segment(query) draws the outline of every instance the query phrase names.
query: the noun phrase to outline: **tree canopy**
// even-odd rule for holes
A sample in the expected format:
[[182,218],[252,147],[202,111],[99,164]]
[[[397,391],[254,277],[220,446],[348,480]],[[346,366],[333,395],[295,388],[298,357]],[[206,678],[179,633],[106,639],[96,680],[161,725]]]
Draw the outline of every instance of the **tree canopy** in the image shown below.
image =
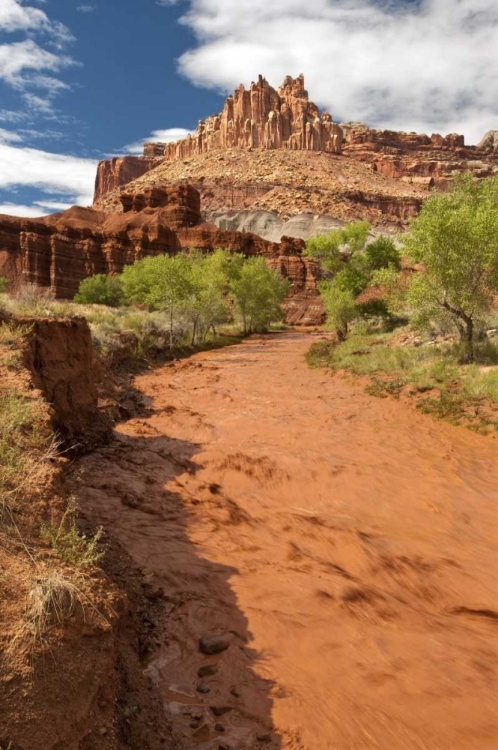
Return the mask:
[[397,283],[392,274],[378,274],[377,279],[382,283],[386,283],[393,293],[391,297],[399,305],[401,301],[412,311],[414,323],[420,327],[427,327],[438,321],[450,321],[456,328],[464,345],[464,361],[472,361],[476,322],[483,319],[489,309],[498,288],[498,178],[492,178],[475,182],[470,175],[462,175],[456,179],[450,192],[436,194],[425,203],[420,214],[412,223],[404,242],[405,252],[412,262],[420,264],[421,272],[413,274],[407,283]]
[[204,253],[194,250],[172,256],[162,255],[147,257],[124,269],[119,277],[94,276],[82,282],[74,301],[112,305],[116,302],[110,291],[118,289],[121,303],[146,305],[150,310],[163,310],[169,316],[170,341],[173,346],[176,330],[180,336],[187,327],[191,329],[191,343],[204,339],[211,328],[215,332],[218,325],[235,317],[240,320],[244,333],[268,329],[271,322],[281,320],[283,316],[281,304],[289,290],[289,282],[281,277],[279,273],[269,268],[262,257],[245,258],[241,255],[219,249],[211,253]]
[[[357,303],[357,298],[372,282],[373,274],[383,268],[399,269],[401,264],[400,252],[391,238],[381,236],[368,243],[371,227],[367,222],[357,222],[323,235],[312,238],[307,242],[305,254],[316,259],[320,262],[326,280],[320,284],[320,291],[323,301],[329,327],[335,330],[340,340],[346,337],[348,330],[348,324],[361,314],[368,314],[373,308],[371,304],[367,305]],[[375,304],[375,313],[386,313],[386,308],[381,304]]]

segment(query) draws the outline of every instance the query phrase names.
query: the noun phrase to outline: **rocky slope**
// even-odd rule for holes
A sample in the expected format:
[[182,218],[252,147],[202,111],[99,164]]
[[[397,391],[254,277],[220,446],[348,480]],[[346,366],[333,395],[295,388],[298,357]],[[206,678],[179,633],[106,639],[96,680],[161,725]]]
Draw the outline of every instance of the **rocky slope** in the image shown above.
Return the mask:
[[[120,189],[127,183],[130,190],[141,190],[146,186],[159,186],[188,180],[200,191],[205,218],[213,222],[220,213],[232,212],[232,226],[244,226],[245,218],[238,220],[233,215],[239,211],[268,212],[280,220],[303,215],[326,216],[328,221],[348,221],[363,217],[381,228],[401,228],[420,208],[432,188],[445,189],[456,173],[469,170],[478,178],[498,173],[498,150],[495,130],[488,133],[478,146],[465,146],[463,135],[451,134],[446,136],[374,130],[361,123],[336,124],[328,113],[322,113],[309,99],[302,75],[295,79],[287,77],[280,89],[273,89],[262,76],[246,90],[242,85],[226,101],[222,112],[200,122],[195,133],[175,144],[146,144],[143,157],[137,157],[137,166],[133,168],[129,156],[126,169],[131,173],[135,168],[141,176],[129,182],[120,163],[101,162],[97,176],[94,205],[105,210],[120,210]],[[273,230],[263,236],[277,238],[275,221]],[[298,236],[306,236],[314,227],[310,225]],[[151,167],[144,171],[148,159]]]
[[[127,191],[142,190],[146,187],[180,183],[187,180],[200,191],[204,217],[209,221],[218,211],[262,210],[274,213],[282,219],[307,213],[330,216],[336,220],[349,221],[362,217],[377,225],[398,227],[404,225],[409,217],[416,215],[429,192],[425,186],[414,185],[393,179],[373,170],[371,166],[339,155],[316,152],[280,150],[245,150],[233,148],[228,151],[214,151],[176,161],[164,161],[157,167],[126,186]],[[119,210],[120,192],[119,187],[95,203],[95,207],[104,210]]]
[[168,188],[147,187],[141,192],[123,192],[120,197],[121,214],[78,207],[37,220],[0,216],[0,275],[10,279],[14,285],[29,282],[51,289],[56,298],[73,298],[81,280],[98,273],[113,274],[120,273],[124,266],[149,255],[172,254],[192,248],[207,250],[223,247],[248,256],[261,254],[270,266],[277,269],[291,281],[291,293],[285,305],[288,323],[320,323],[323,313],[317,289],[319,270],[316,263],[302,256],[303,242],[284,237],[280,244],[266,241],[253,234],[220,229],[201,220],[199,192],[189,185],[184,183]]

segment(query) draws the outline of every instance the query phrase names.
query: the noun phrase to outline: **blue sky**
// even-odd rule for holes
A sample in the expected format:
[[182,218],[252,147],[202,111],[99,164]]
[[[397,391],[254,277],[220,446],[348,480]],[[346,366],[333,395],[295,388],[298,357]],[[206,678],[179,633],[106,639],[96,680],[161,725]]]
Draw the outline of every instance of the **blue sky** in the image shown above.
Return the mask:
[[169,140],[196,126],[198,120],[221,109],[224,95],[241,82],[248,84],[261,72],[277,87],[285,75],[304,73],[311,98],[331,111],[335,119],[361,120],[375,126],[430,132],[463,132],[471,144],[490,129],[498,129],[498,2],[489,0],[306,0],[140,0],[0,0],[0,211],[21,215],[38,215],[76,203],[90,203],[97,160],[111,154],[138,153],[145,139]]

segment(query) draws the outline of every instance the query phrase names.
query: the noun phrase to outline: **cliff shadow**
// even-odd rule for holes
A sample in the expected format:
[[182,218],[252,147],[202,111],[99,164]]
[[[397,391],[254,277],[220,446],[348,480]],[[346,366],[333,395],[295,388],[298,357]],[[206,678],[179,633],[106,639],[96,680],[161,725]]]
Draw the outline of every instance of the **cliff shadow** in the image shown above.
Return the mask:
[[79,476],[77,492],[81,512],[95,524],[102,524],[127,552],[152,584],[163,592],[166,612],[163,634],[158,648],[148,661],[147,671],[160,694],[175,737],[184,748],[196,746],[210,750],[263,745],[274,750],[281,747],[281,738],[275,730],[272,715],[274,682],[261,676],[259,667],[265,658],[252,645],[253,639],[248,620],[240,605],[231,582],[239,572],[237,566],[218,563],[191,537],[210,537],[220,525],[236,526],[246,522],[243,511],[227,496],[219,484],[201,485],[195,476],[204,466],[192,459],[200,450],[200,445],[159,434],[148,421],[136,419],[122,427],[111,444],[80,460],[75,466]]

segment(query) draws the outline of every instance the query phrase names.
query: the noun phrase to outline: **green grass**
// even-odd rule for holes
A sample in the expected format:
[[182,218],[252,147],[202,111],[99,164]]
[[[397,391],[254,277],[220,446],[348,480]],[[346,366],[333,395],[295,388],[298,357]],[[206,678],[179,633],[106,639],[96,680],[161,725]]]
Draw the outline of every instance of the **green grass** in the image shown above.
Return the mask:
[[403,394],[414,398],[419,410],[454,424],[465,424],[476,431],[487,432],[498,427],[498,369],[484,369],[493,366],[498,362],[498,347],[492,340],[486,339],[476,344],[476,365],[459,366],[460,346],[446,342],[430,344],[421,342],[416,346],[412,344],[396,345],[396,339],[403,333],[409,333],[408,329],[387,333],[382,331],[376,332],[363,327],[353,333],[346,341],[339,344],[328,341],[323,341],[313,345],[307,355],[308,364],[313,367],[328,367],[336,371],[345,370],[360,376],[367,376],[369,381],[365,387],[366,392],[373,396],[398,398]]
[[37,423],[37,402],[27,399],[14,390],[10,389],[0,394],[0,492],[1,502],[6,503],[8,499],[13,500],[22,487],[29,481],[34,480],[39,471],[39,461],[32,451],[42,451],[48,448],[47,440],[40,433]]

